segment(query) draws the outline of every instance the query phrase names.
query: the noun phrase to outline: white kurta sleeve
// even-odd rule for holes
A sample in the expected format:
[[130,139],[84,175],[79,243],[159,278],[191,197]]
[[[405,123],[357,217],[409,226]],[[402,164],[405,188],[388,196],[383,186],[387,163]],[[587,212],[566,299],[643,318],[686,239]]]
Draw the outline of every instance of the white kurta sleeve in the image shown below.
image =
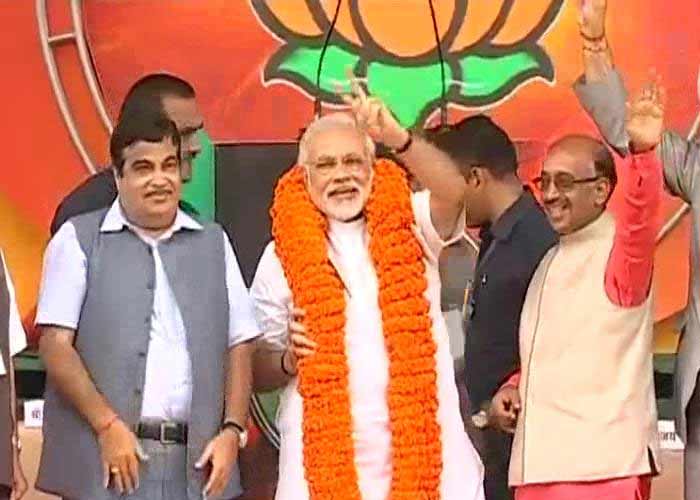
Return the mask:
[[251,298],[243,280],[238,261],[227,235],[222,230],[224,243],[226,274],[226,284],[229,306],[229,347],[248,341],[257,337],[260,333],[254,314]]
[[263,342],[273,350],[283,350],[287,347],[288,325],[292,309],[291,292],[285,279],[284,272],[274,249],[274,243],[269,243],[260,260],[251,289],[251,295],[255,315],[262,332]]
[[44,262],[35,323],[39,325],[54,325],[75,330],[78,324],[87,287],[87,259],[78,241],[74,226],[70,221],[63,225],[50,241],[44,255]]
[[412,206],[421,242],[424,246],[430,260],[437,261],[440,254],[445,247],[464,237],[466,217],[464,211],[459,217],[455,228],[449,238],[443,240],[433,225],[430,209],[430,198],[431,194],[427,189],[413,194],[411,198]]

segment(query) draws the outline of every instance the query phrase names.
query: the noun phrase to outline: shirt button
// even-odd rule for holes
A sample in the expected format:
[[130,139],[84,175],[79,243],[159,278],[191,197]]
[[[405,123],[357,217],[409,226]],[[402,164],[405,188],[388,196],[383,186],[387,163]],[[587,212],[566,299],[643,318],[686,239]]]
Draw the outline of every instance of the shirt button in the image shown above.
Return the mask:
[[144,351],[140,351],[139,353],[138,351],[138,356],[141,358],[145,358],[146,356],[146,352]]
[[147,284],[147,289],[152,291],[154,288],[154,283],[153,281],[149,281]]
[[140,396],[142,394],[142,390],[140,389],[135,389],[134,393],[138,396]]

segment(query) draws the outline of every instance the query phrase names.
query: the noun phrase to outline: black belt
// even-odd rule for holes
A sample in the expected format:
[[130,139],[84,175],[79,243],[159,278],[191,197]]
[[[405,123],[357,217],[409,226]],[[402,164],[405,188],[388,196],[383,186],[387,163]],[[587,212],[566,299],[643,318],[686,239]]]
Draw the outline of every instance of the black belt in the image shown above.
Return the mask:
[[174,422],[163,422],[159,423],[141,422],[136,425],[136,434],[138,438],[143,439],[159,441],[163,444],[187,444],[188,432],[188,428],[187,424]]

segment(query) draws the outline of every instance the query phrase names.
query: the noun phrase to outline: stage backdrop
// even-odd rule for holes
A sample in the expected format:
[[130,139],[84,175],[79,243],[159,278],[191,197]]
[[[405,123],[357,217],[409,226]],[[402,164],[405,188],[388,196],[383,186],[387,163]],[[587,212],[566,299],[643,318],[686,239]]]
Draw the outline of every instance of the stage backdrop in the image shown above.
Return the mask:
[[[346,67],[362,77],[371,92],[384,98],[404,124],[419,127],[435,121],[443,85],[428,0],[343,0],[336,31],[331,38],[319,82],[316,75],[322,42],[337,4],[334,0],[15,0],[0,2],[0,59],[3,68],[0,89],[4,98],[0,121],[5,153],[0,171],[0,245],[6,253],[27,327],[31,326],[49,222],[58,202],[74,186],[106,162],[107,140],[112,121],[126,90],[139,76],[156,71],[174,72],[193,83],[206,121],[205,150],[185,195],[207,216],[223,219],[244,258],[245,273],[250,274],[265,236],[265,212],[274,175],[294,154],[292,142],[313,114],[313,97],[320,96],[329,108],[337,105],[336,87],[344,85]],[[441,48],[444,55],[444,83],[451,121],[476,112],[488,113],[521,142],[522,173],[526,180],[536,172],[546,143],[566,132],[594,131],[570,89],[582,69],[576,20],[578,0],[434,0]],[[661,74],[669,91],[669,126],[687,135],[698,112],[697,65],[700,60],[700,4],[695,0],[612,2],[608,32],[618,63],[632,89],[640,87],[652,66]],[[688,273],[688,221],[682,219],[658,245],[655,272],[657,353],[672,353],[677,345],[676,322],[685,305]],[[250,496],[261,499],[274,471],[248,470],[260,488]],[[662,216],[668,221],[681,206],[677,200],[666,198]],[[249,453],[275,457],[272,447],[259,446]],[[242,189],[259,176],[259,190]],[[247,245],[246,234],[255,234],[254,244]],[[250,203],[252,216],[241,216]]]

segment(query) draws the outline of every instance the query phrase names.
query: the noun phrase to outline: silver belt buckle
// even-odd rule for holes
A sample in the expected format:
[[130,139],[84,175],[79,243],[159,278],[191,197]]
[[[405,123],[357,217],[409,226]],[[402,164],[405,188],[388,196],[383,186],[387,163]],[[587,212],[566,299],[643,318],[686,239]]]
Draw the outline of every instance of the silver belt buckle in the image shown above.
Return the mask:
[[160,440],[159,438],[160,443],[166,445],[170,445],[177,444],[177,440],[170,440],[166,439],[166,432],[168,428],[175,430],[178,424],[170,422],[164,422],[160,424]]

